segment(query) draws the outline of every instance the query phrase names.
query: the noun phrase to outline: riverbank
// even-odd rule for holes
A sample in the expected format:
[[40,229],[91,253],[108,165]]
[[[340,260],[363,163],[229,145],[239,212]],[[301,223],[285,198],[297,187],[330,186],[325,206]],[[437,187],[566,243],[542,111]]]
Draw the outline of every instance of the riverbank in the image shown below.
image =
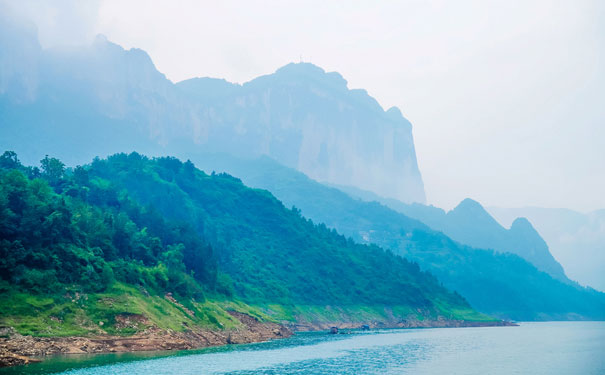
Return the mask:
[[0,338],[0,367],[21,365],[40,361],[43,357],[56,354],[75,354],[125,352],[193,349],[230,344],[250,343],[267,341],[272,339],[290,337],[294,332],[283,325],[270,322],[262,322],[249,315],[232,311],[231,315],[242,323],[243,328],[228,330],[210,330],[196,329],[179,332],[171,330],[163,330],[156,327],[151,327],[139,333],[129,336],[120,336],[104,335],[85,337],[41,337],[23,336],[8,327],[3,334],[4,338]]
[[[59,354],[81,354],[184,350],[234,344],[262,342],[292,336],[295,331],[319,331],[337,327],[341,329],[356,329],[362,326],[357,322],[290,323],[280,324],[270,322],[262,322],[249,315],[232,311],[231,315],[242,323],[243,328],[232,330],[190,330],[179,332],[151,327],[142,332],[129,336],[102,335],[86,337],[35,337],[21,335],[11,329],[6,329],[0,341],[0,367],[15,366],[41,361],[44,357]],[[392,322],[367,322],[370,329],[402,328],[437,328],[511,326],[516,324],[504,321],[468,321],[439,319],[441,320],[415,320]]]
[[453,328],[476,327],[494,327],[517,326],[519,325],[513,322],[496,320],[490,321],[473,321],[455,320],[440,319],[436,320],[409,320],[385,322],[380,321],[370,322],[366,324],[361,324],[357,322],[342,322],[302,323],[292,323],[286,324],[289,329],[296,332],[302,332],[328,330],[333,327],[340,329],[358,329],[363,325],[367,325],[369,329],[393,329],[416,328]]

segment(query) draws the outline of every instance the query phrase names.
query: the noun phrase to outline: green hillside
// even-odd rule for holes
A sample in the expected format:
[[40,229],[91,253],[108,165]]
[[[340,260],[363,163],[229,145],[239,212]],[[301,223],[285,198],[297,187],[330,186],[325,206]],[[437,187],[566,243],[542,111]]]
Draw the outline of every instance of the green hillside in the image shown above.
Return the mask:
[[[68,170],[58,159],[45,157],[40,168],[22,166],[14,153],[6,152],[0,159],[0,292],[2,296],[0,324],[13,327],[22,333],[41,335],[68,335],[98,332],[130,334],[151,324],[166,329],[182,330],[193,325],[212,328],[228,328],[239,324],[226,311],[231,310],[245,312],[262,320],[318,321],[385,319],[389,318],[490,320],[487,316],[474,312],[462,297],[445,289],[433,276],[420,270],[419,266],[378,247],[357,244],[323,225],[317,225],[302,217],[298,209],[287,209],[267,191],[249,189],[230,175],[208,175],[195,168],[192,163],[170,158],[149,159],[138,154],[117,154],[105,160],[96,159],[89,165]],[[120,316],[144,315],[140,325],[123,327]]]
[[[200,155],[195,162],[204,170],[227,171],[242,178],[247,185],[269,190],[286,205],[299,207],[303,215],[337,230],[360,243],[372,243],[406,257],[432,273],[450,289],[460,292],[477,310],[499,317],[518,320],[579,319],[605,319],[605,295],[592,289],[554,279],[517,255],[469,247],[454,241],[442,233],[431,229],[423,223],[375,202],[366,202],[355,199],[340,190],[323,185],[292,169],[283,166],[268,158],[248,160],[219,155]],[[481,227],[476,227],[477,236],[481,236]]]

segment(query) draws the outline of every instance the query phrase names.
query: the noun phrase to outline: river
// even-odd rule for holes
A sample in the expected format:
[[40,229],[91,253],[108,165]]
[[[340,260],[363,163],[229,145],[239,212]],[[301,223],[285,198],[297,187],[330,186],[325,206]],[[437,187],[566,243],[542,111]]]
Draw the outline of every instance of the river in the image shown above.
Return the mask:
[[300,333],[291,338],[264,343],[230,346],[192,351],[165,353],[137,353],[67,356],[58,356],[41,363],[9,369],[0,369],[0,374],[42,374],[57,373],[73,375],[105,375],[164,374],[168,375],[237,374],[456,374],[605,374],[605,322],[542,322],[538,323],[520,323],[519,327],[407,329],[370,331],[331,335],[324,332]]

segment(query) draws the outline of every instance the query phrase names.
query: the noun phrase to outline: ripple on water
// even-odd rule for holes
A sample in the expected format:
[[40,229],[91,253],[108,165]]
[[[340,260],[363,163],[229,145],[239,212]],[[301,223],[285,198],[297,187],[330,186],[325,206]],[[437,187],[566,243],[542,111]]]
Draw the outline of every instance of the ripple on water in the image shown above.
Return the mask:
[[[524,323],[519,327],[389,330],[358,333],[347,335],[330,335],[323,333],[302,333],[292,338],[265,343],[217,348],[174,354],[157,358],[140,360],[135,353],[124,356],[110,355],[91,357],[81,363],[63,362],[59,359],[11,370],[0,370],[0,374],[21,374],[49,373],[71,368],[62,374],[77,375],[103,375],[164,374],[168,375],[233,374],[430,374],[438,373],[459,374],[605,374],[605,322],[550,322],[546,323]],[[126,361],[107,364],[118,359]]]

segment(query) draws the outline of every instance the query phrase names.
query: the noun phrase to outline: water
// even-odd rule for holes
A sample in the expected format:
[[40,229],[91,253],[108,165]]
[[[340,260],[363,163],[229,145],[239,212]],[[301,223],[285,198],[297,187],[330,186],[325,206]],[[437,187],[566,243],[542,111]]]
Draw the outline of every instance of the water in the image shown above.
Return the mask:
[[22,374],[59,373],[73,375],[137,374],[196,375],[207,374],[450,374],[605,374],[605,322],[547,322],[543,323],[523,323],[518,327],[387,330],[354,333],[346,335],[331,335],[324,333],[301,333],[292,338],[263,343],[172,353],[137,353],[56,357],[43,363],[9,369],[0,369],[0,374]]

